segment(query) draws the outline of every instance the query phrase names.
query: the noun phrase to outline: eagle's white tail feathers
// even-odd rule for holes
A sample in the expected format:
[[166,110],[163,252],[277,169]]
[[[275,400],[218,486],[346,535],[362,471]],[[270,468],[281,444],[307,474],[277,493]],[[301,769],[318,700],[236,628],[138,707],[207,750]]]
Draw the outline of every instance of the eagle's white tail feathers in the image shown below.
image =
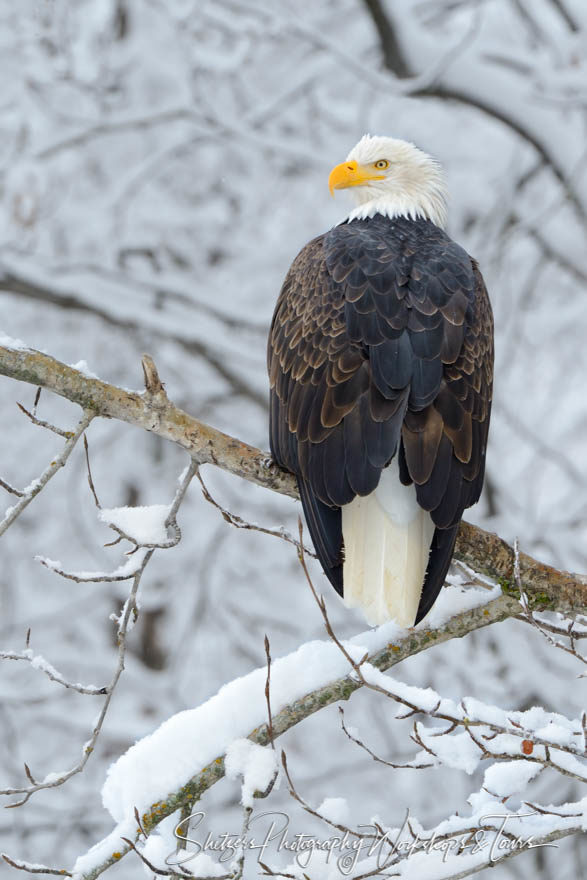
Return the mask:
[[430,514],[418,507],[414,485],[404,487],[399,478],[398,466],[395,458],[383,472],[378,488],[367,497],[357,497],[349,504],[342,507],[342,527],[345,550],[343,571],[344,601],[348,607],[360,607],[369,623],[375,625],[393,619],[402,626],[412,626],[415,621],[425,575],[434,528]]

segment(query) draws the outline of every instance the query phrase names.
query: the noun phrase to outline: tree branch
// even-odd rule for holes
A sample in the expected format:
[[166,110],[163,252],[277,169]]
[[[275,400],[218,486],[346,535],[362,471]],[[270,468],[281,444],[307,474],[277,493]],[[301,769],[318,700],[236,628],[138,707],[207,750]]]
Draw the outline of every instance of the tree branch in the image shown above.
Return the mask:
[[[479,76],[466,78],[467,68],[463,68],[456,77],[436,77],[435,81],[421,88],[416,87],[410,94],[414,97],[429,97],[454,101],[474,108],[503,123],[534,149],[558,180],[584,224],[587,219],[587,210],[574,184],[572,169],[552,147],[544,133],[548,125],[547,119],[541,119],[542,125],[534,125],[517,117],[512,110],[513,104],[511,91],[500,89],[495,85],[488,91],[479,86]],[[391,3],[386,10],[380,0],[362,0],[364,5],[377,31],[382,51],[385,68],[398,77],[412,74],[414,80],[418,73],[412,69],[411,58],[418,57],[417,52],[410,44],[410,40],[404,40],[404,46],[398,37],[394,19],[391,13]],[[403,23],[401,10],[394,10],[395,18]],[[553,1],[560,11],[561,3]],[[402,74],[404,68],[408,73]]]
[[[295,478],[272,463],[267,454],[196,419],[174,405],[164,393],[130,392],[96,378],[90,377],[46,354],[21,347],[10,347],[10,341],[3,339],[4,345],[0,345],[0,373],[14,379],[43,387],[77,404],[95,415],[119,420],[151,432],[178,445],[187,451],[198,464],[210,463],[251,482],[293,498],[299,498]],[[587,613],[587,577],[560,571],[520,552],[520,579],[531,610],[552,610],[564,613]],[[504,592],[515,601],[509,613],[519,613],[520,592],[514,580],[515,553],[512,547],[499,537],[469,523],[461,522],[454,556],[476,571],[498,581]]]
[[[371,665],[385,672],[408,657],[448,640],[461,637],[472,631],[513,616],[520,608],[519,602],[505,594],[482,606],[455,615],[438,630],[408,630],[393,643],[387,645],[368,659]],[[311,715],[336,702],[349,699],[354,692],[364,686],[361,681],[346,675],[302,696],[271,717],[271,731],[267,722],[263,722],[247,735],[251,741],[265,746]],[[193,806],[205,792],[225,776],[224,755],[220,754],[200,772],[196,774],[180,789],[159,800],[141,816],[141,822],[147,836],[165,818],[186,806]],[[128,853],[133,848],[127,844],[123,847],[119,847],[99,864],[83,873],[83,880],[94,880]]]
[[[99,305],[92,301],[85,300],[70,291],[53,288],[3,268],[0,272],[0,291],[56,306],[69,312],[76,311],[93,315],[108,324],[131,333],[136,331],[147,330],[163,339],[171,340],[191,355],[205,361],[229,386],[237,394],[242,395],[264,409],[267,399],[245,381],[242,376],[228,366],[221,354],[205,341],[180,330],[174,332],[162,327],[155,310],[150,319],[143,309],[141,320],[123,315],[109,304],[114,300],[104,301]],[[179,301],[186,307],[189,303],[190,312],[207,314],[222,322],[230,328],[232,323],[225,319],[220,311],[190,301],[177,292],[164,289],[160,286],[150,285],[145,282],[138,284],[123,276],[116,277],[116,273],[107,273],[103,270],[101,274],[126,286],[151,291],[153,297]],[[244,322],[240,328],[251,331],[252,325]],[[120,291],[112,296],[120,296]],[[186,316],[185,323],[190,326]]]
[[384,60],[385,67],[391,71],[399,78],[407,78],[413,75],[401,48],[391,21],[385,13],[380,0],[362,0],[369,14],[378,33]]

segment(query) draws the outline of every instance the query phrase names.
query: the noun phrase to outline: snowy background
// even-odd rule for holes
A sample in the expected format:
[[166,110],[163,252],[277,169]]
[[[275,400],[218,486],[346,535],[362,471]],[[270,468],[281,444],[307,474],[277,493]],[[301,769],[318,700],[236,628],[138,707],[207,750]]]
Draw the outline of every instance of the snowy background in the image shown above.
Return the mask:
[[[0,0],[0,329],[70,364],[84,360],[98,376],[128,388],[141,387],[140,354],[152,354],[172,400],[197,417],[264,449],[268,446],[265,338],[281,281],[300,246],[345,216],[347,201],[327,195],[327,175],[365,131],[407,138],[438,157],[446,168],[451,194],[449,233],[479,260],[494,304],[497,352],[495,395],[485,494],[469,518],[558,567],[587,572],[587,397],[583,378],[587,373],[587,148],[587,8],[582,0],[395,0],[382,7],[371,0],[321,0],[274,3],[251,0]],[[99,797],[108,764],[173,713],[200,704],[227,681],[264,663],[263,634],[277,657],[324,633],[292,547],[269,537],[234,529],[204,500],[195,482],[180,511],[181,545],[155,555],[143,581],[140,619],[131,633],[127,666],[96,749],[84,772],[59,789],[37,793],[25,807],[0,813],[0,848],[14,856],[65,866],[113,827]],[[96,517],[80,447],[69,464],[4,538],[0,574],[0,648],[22,650],[29,626],[32,645],[72,680],[104,686],[117,662],[112,621],[126,590],[110,584],[82,585],[64,581],[34,561],[35,553],[58,559],[69,568],[115,568],[121,560],[120,548],[102,549],[112,534]],[[508,622],[438,647],[399,666],[395,676],[457,700],[466,695],[520,711],[535,704],[576,717],[586,703],[575,664],[523,623]],[[298,791],[316,807],[327,797],[348,799],[349,822],[369,822],[373,814],[400,826],[407,807],[429,828],[479,788],[483,773],[389,771],[369,761],[341,732],[334,706],[282,738]],[[90,733],[100,699],[62,690],[28,667],[6,662],[0,669],[0,769],[3,788],[24,782],[24,761],[39,778],[74,764]],[[93,423],[89,438],[96,488],[103,506],[170,503],[186,456],[160,439],[117,423]],[[34,389],[0,381],[1,478],[24,486],[41,471],[61,441],[27,422],[14,403],[32,404]],[[248,519],[295,528],[297,504],[207,467],[202,474],[220,503]],[[387,704],[360,692],[347,707],[347,718],[380,754],[397,761],[410,757],[409,723],[392,722]],[[531,876],[564,880],[587,875],[586,841],[568,838],[555,850],[537,850],[493,870],[492,880]],[[216,832],[240,829],[239,784],[225,779],[204,798]],[[545,774],[528,788],[530,797],[560,803],[579,796],[572,781]],[[316,569],[337,632],[347,637],[364,628],[360,617],[344,609]],[[69,428],[76,422],[78,409],[44,394],[39,414]],[[289,810],[297,831],[317,831],[310,817],[295,809],[282,786],[267,808]],[[138,859],[129,855],[111,875],[131,880],[145,875]],[[384,8],[394,29],[394,42],[373,13]]]

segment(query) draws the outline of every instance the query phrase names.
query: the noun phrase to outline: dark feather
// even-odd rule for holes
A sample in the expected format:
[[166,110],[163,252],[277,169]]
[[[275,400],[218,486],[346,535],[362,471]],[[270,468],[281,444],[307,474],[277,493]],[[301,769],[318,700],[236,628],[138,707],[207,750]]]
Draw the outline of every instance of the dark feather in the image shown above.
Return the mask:
[[419,623],[431,609],[444,583],[450,564],[458,531],[458,523],[451,528],[445,529],[436,528],[434,533],[430,551],[429,560],[419,605],[416,617],[415,624]]
[[343,596],[342,547],[342,520],[340,508],[330,507],[319,500],[306,482],[298,477],[298,486],[303,509],[306,521],[318,558],[327,577],[339,595]]

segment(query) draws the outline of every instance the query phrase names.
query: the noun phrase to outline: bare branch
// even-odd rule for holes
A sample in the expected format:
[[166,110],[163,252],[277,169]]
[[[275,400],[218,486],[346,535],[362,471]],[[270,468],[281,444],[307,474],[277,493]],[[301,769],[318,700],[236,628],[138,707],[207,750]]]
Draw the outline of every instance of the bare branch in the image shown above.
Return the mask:
[[92,493],[96,507],[100,510],[101,506],[94,486],[90,464],[88,443],[86,434],[84,434],[84,449],[86,461],[87,473],[87,477],[90,490]]
[[60,469],[64,467],[77,442],[89,425],[94,416],[93,412],[86,410],[83,416],[74,432],[70,433],[61,453],[50,463],[40,476],[36,479],[23,491],[19,501],[12,507],[7,510],[0,524],[0,536],[5,533],[22,512]]
[[[224,508],[212,497],[199,472],[198,471],[197,477],[201,485],[204,498],[218,510],[226,522],[240,529],[251,530],[257,531],[261,533],[279,538],[293,545],[300,551],[300,543],[283,527],[273,528],[261,526],[257,524],[248,522],[238,515]],[[304,553],[314,558],[317,558],[315,552],[309,548],[304,546],[303,549]]]
[[270,697],[270,676],[271,666],[270,643],[266,634],[264,638],[264,643],[267,665],[267,673],[265,689],[265,695],[267,707],[267,713],[268,717],[267,728],[269,742],[273,750],[275,750],[272,716]]
[[376,754],[360,740],[351,733],[347,728],[344,721],[344,712],[343,708],[338,706],[341,720],[341,726],[343,731],[349,740],[366,752],[375,762],[380,763],[393,769],[428,769],[434,766],[432,763],[424,763],[416,764],[412,762],[400,763],[391,762],[382,758]]
[[[72,432],[58,428],[58,427],[46,421],[38,419],[35,414],[30,412],[21,404],[17,402],[17,406],[30,420],[35,425],[44,428],[68,440],[72,436]],[[36,403],[35,408],[36,410]]]
[[385,66],[399,78],[407,78],[413,74],[404,55],[391,21],[384,11],[380,0],[363,0],[364,4],[368,11],[379,36]]

